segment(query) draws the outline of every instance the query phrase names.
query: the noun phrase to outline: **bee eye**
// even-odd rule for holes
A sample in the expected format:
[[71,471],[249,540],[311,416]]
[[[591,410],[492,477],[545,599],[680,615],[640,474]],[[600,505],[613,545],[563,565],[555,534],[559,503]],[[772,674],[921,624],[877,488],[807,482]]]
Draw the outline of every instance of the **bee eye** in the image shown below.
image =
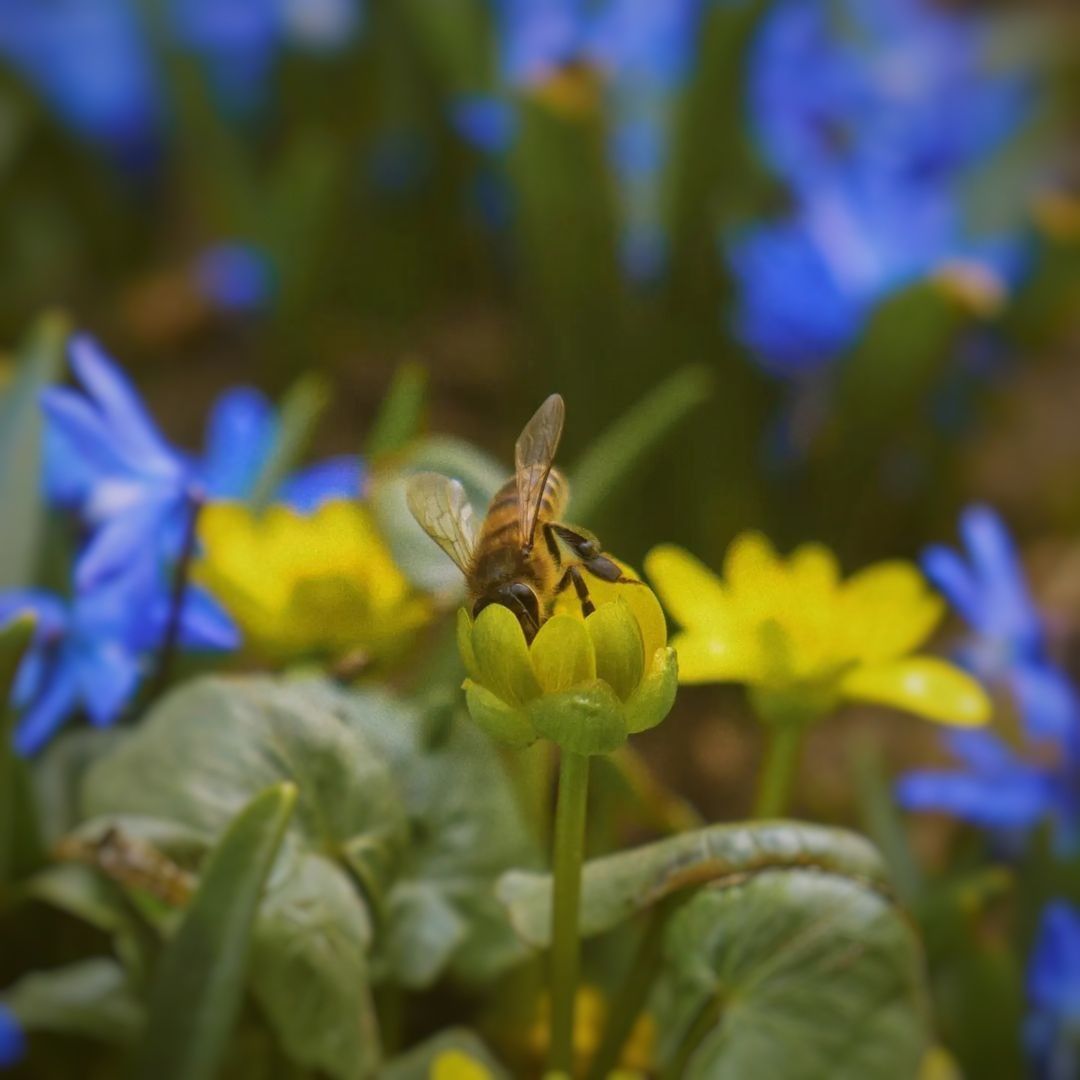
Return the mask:
[[491,598],[482,597],[475,602],[472,612],[472,617],[475,620],[482,610],[494,602]]
[[535,625],[539,625],[539,607],[536,595],[531,588],[523,583],[518,582],[511,585],[509,591],[520,606],[528,615]]

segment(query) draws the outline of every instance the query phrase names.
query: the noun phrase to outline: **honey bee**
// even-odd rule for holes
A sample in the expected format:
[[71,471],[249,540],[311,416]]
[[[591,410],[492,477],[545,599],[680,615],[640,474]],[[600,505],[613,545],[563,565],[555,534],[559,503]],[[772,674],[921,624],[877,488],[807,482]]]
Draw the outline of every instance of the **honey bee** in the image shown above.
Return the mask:
[[584,572],[606,582],[639,583],[623,575],[620,566],[604,553],[597,538],[583,529],[561,522],[570,499],[567,479],[553,466],[564,423],[565,407],[561,395],[554,394],[547,398],[524,428],[515,446],[515,474],[495,493],[478,533],[465,491],[459,482],[431,472],[414,475],[407,485],[407,504],[418,523],[455,563],[465,576],[470,611],[474,618],[489,604],[502,604],[516,616],[529,643],[550,616],[559,595],[573,585],[585,616],[594,611]]

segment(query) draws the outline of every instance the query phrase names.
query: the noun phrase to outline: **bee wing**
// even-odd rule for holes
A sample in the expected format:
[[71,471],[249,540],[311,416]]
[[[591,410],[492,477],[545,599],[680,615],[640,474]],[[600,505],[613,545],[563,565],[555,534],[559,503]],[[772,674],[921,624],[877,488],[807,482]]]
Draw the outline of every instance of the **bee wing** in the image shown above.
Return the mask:
[[424,530],[454,562],[463,574],[468,574],[476,541],[472,508],[460,482],[432,472],[423,472],[409,478],[406,489],[407,504],[413,516]]
[[522,547],[531,548],[542,498],[562,433],[565,411],[563,399],[559,394],[552,394],[542,404],[522,432],[515,447],[515,470],[519,510],[519,526]]

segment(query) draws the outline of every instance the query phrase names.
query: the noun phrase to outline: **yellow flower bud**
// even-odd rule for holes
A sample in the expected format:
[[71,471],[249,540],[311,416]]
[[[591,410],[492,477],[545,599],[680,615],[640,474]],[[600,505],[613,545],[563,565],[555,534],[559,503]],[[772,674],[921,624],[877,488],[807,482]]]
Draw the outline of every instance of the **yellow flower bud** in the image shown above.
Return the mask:
[[657,725],[671,709],[678,684],[675,652],[667,645],[666,623],[655,595],[645,585],[631,584],[596,591],[597,609],[584,619],[568,605],[547,620],[529,646],[517,618],[506,608],[496,603],[485,608],[474,622],[463,609],[458,616],[458,643],[469,678],[464,682],[469,710],[475,722],[498,740],[521,748],[544,736],[566,749],[581,754],[607,753],[622,744],[629,735]]

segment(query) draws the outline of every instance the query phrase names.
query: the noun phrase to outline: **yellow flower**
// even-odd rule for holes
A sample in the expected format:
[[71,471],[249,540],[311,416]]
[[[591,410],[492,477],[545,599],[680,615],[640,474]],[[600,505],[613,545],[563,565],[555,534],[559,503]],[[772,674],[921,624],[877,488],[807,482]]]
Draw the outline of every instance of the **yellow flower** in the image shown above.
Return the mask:
[[244,631],[253,648],[276,661],[311,656],[339,657],[360,651],[374,660],[388,659],[404,647],[433,614],[428,600],[414,590],[394,561],[366,506],[353,501],[328,501],[312,514],[303,515],[286,506],[273,506],[261,514],[235,503],[210,504],[200,514],[199,532],[203,553],[195,575],[224,605]]
[[843,701],[855,700],[892,706],[941,723],[968,726],[985,724],[991,711],[987,695],[973,679],[946,660],[911,654],[930,637],[945,612],[942,600],[930,591],[916,567],[903,561],[882,561],[841,582],[836,557],[820,544],[805,544],[783,560],[763,535],[748,531],[732,541],[724,560],[723,581],[688,553],[674,546],[659,546],[646,558],[646,569],[666,607],[683,628],[672,642],[679,655],[680,678],[685,683],[734,682],[747,683],[760,714],[814,719]]
[[627,736],[657,725],[670,711],[678,684],[675,654],[668,646],[665,619],[656,597],[647,586],[636,584],[592,588],[596,610],[583,620],[577,603],[562,602],[528,646],[518,620],[506,607],[494,603],[483,609],[474,622],[463,609],[458,616],[458,643],[469,678],[464,683],[469,711],[475,721],[495,738],[520,748],[543,736],[578,754],[608,753],[626,740]]
[[432,1065],[430,1072],[430,1080],[493,1080],[493,1074],[486,1065],[460,1050],[450,1049],[440,1053]]

